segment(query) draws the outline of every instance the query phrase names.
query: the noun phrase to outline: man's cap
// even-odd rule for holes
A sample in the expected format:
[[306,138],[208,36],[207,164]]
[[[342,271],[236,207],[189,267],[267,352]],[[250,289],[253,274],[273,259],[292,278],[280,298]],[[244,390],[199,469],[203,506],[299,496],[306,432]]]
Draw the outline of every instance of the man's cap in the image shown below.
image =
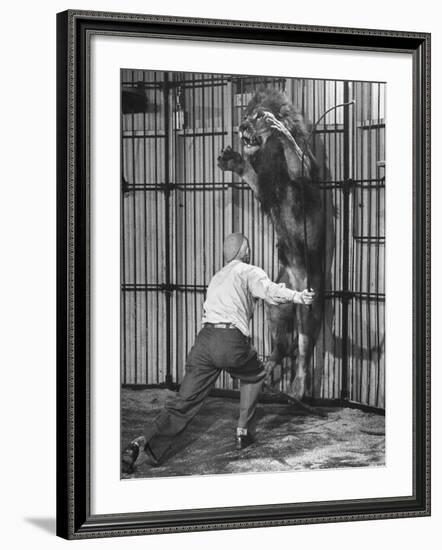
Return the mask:
[[235,259],[239,252],[245,240],[247,243],[247,238],[243,234],[238,232],[239,233],[233,233],[227,236],[224,241],[223,248],[223,253],[225,262],[227,263]]

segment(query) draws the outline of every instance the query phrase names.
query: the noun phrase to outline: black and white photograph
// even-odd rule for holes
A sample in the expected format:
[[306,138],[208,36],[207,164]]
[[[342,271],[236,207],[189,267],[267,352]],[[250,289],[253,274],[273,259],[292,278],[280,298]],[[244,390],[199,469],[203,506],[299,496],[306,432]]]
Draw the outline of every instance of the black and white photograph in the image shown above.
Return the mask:
[[442,121],[442,37],[439,2],[427,0],[397,4],[374,0],[360,8],[351,0],[298,2],[113,0],[35,3],[5,3],[3,33],[3,124],[2,271],[2,546],[8,550],[59,550],[69,542],[95,549],[215,550],[238,549],[374,550],[436,548],[442,537],[442,445],[442,337],[442,161]]
[[120,319],[121,410],[121,475],[122,479],[385,467],[386,366],[385,361],[385,228],[386,160],[385,139],[387,114],[385,82],[316,79],[312,78],[158,71],[130,68],[121,70]]

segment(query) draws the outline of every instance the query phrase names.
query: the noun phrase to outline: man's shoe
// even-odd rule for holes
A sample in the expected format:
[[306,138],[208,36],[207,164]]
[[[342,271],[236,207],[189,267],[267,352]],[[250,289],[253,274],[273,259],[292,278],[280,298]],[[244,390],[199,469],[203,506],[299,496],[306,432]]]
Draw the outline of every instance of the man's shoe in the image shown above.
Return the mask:
[[240,451],[246,448],[255,442],[255,438],[246,430],[242,429],[238,429],[236,435],[235,441],[236,445],[236,450]]
[[132,441],[125,449],[122,454],[122,472],[130,474],[134,472],[135,468],[146,462],[147,462],[152,466],[158,466],[160,463],[154,455],[149,446],[144,436],[140,436]]
[[122,463],[121,465],[123,473],[132,474],[135,468],[135,463],[140,454],[140,451],[143,450],[146,442],[143,436],[141,436],[132,441],[124,450],[122,454]]

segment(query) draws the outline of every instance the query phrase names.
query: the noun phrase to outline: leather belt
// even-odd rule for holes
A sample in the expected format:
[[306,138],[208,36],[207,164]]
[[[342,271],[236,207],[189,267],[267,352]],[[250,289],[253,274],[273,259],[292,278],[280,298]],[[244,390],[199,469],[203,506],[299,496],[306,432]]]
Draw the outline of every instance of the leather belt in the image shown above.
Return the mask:
[[204,323],[203,327],[204,326],[210,326],[216,328],[224,328],[235,329],[237,328],[234,324],[230,323]]

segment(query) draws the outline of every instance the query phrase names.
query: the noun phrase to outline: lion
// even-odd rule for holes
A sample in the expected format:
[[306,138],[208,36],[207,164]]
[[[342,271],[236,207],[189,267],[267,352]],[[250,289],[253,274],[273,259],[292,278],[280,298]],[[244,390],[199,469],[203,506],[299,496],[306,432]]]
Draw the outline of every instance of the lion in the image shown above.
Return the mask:
[[323,311],[325,226],[323,201],[317,181],[320,168],[310,146],[309,136],[303,116],[289,101],[284,93],[273,88],[260,88],[247,106],[239,131],[243,154],[233,151],[230,146],[224,149],[218,158],[218,165],[221,170],[235,172],[249,185],[265,212],[272,220],[277,237],[278,254],[281,268],[276,282],[285,283],[287,287],[301,291],[309,287],[316,291],[318,298],[312,306],[289,304],[267,307],[267,316],[269,321],[272,341],[272,351],[266,365],[266,370],[271,371],[287,357],[296,357],[296,367],[292,370],[289,394],[301,400],[310,384],[309,375],[309,363],[321,326]]

